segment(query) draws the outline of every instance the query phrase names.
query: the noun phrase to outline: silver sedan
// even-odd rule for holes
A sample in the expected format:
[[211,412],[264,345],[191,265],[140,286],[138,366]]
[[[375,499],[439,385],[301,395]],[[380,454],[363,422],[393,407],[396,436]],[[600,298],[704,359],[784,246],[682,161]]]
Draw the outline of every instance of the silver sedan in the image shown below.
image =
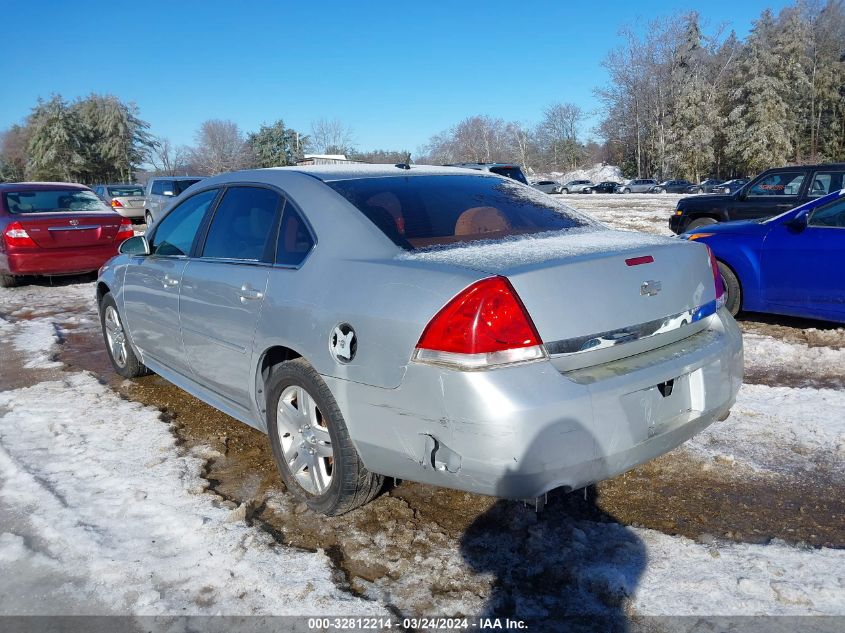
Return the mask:
[[707,248],[697,243],[611,230],[530,187],[489,173],[451,168],[358,165],[244,171],[209,178],[181,195],[146,235],[130,239],[100,273],[96,289],[105,342],[116,372],[130,378],[152,371],[240,421],[267,432],[281,476],[290,491],[318,512],[340,515],[377,496],[386,476],[509,498],[535,498],[554,488],[576,489],[624,471],[669,450],[729,412],[742,380],[742,347],[738,327],[723,306],[721,282]]

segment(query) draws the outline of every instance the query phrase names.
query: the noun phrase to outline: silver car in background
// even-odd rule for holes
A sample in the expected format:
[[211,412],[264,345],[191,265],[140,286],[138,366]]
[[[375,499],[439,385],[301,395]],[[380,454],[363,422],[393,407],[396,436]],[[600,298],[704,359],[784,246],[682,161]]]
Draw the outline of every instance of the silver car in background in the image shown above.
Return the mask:
[[628,193],[649,193],[660,184],[655,179],[633,179],[627,181],[618,187],[619,193],[627,194]]
[[126,184],[103,184],[93,186],[92,189],[99,198],[112,207],[112,209],[120,215],[135,220],[139,220],[144,217],[145,205],[145,193],[142,185]]
[[349,511],[377,496],[386,476],[509,498],[536,498],[555,487],[570,490],[616,475],[671,449],[729,412],[741,384],[743,363],[740,331],[723,304],[721,281],[708,249],[703,244],[610,229],[528,186],[490,173],[452,168],[355,165],[241,171],[208,178],[178,198],[147,235],[131,238],[101,271],[96,292],[105,343],[116,371],[127,378],[154,372],[224,412],[267,433],[281,476],[290,492],[317,511],[332,515]]
[[588,188],[594,184],[591,180],[571,180],[564,184],[563,184],[561,192],[565,194],[576,193],[581,193],[587,188]]
[[171,176],[153,177],[146,184],[145,201],[143,217],[148,226],[155,222],[172,201],[189,187],[200,181],[202,177],[188,176],[177,177]]
[[553,180],[539,180],[531,183],[531,186],[541,192],[548,194],[558,194],[562,193],[562,184]]

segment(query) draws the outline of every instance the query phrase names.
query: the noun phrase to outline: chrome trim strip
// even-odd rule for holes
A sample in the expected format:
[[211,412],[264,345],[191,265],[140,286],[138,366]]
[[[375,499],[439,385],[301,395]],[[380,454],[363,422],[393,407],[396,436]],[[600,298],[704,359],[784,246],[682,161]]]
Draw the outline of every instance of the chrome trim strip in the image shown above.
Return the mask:
[[549,342],[544,343],[550,356],[573,355],[626,344],[687,327],[716,312],[717,307],[715,300],[705,305],[651,321],[609,331],[594,334]]
[[102,228],[102,225],[85,225],[83,226],[60,226],[48,227],[48,231],[72,231],[85,230],[98,229]]

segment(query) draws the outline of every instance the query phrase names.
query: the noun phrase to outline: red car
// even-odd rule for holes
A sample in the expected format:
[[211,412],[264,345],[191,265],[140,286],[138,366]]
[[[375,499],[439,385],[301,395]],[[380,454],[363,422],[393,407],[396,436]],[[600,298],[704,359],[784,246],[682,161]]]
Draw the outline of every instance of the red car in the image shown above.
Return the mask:
[[119,215],[106,205],[88,188],[79,184],[56,183],[0,183],[0,286],[7,287],[15,285],[19,276],[38,275],[51,276],[84,273],[97,270],[109,259],[115,255],[120,244],[135,234],[130,220]]

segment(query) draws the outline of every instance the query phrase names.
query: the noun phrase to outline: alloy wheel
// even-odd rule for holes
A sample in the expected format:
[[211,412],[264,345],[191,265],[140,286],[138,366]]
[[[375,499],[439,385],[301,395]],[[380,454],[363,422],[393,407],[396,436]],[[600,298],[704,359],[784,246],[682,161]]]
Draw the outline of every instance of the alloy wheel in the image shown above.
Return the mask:
[[117,311],[113,306],[109,305],[105,309],[104,320],[107,340],[110,352],[116,364],[122,368],[126,366],[127,356],[126,338],[124,330]]
[[329,430],[319,408],[311,395],[303,387],[292,385],[284,389],[279,399],[277,410],[278,433],[285,462],[290,472],[303,489],[313,495],[321,495],[330,487],[333,475],[334,453]]

